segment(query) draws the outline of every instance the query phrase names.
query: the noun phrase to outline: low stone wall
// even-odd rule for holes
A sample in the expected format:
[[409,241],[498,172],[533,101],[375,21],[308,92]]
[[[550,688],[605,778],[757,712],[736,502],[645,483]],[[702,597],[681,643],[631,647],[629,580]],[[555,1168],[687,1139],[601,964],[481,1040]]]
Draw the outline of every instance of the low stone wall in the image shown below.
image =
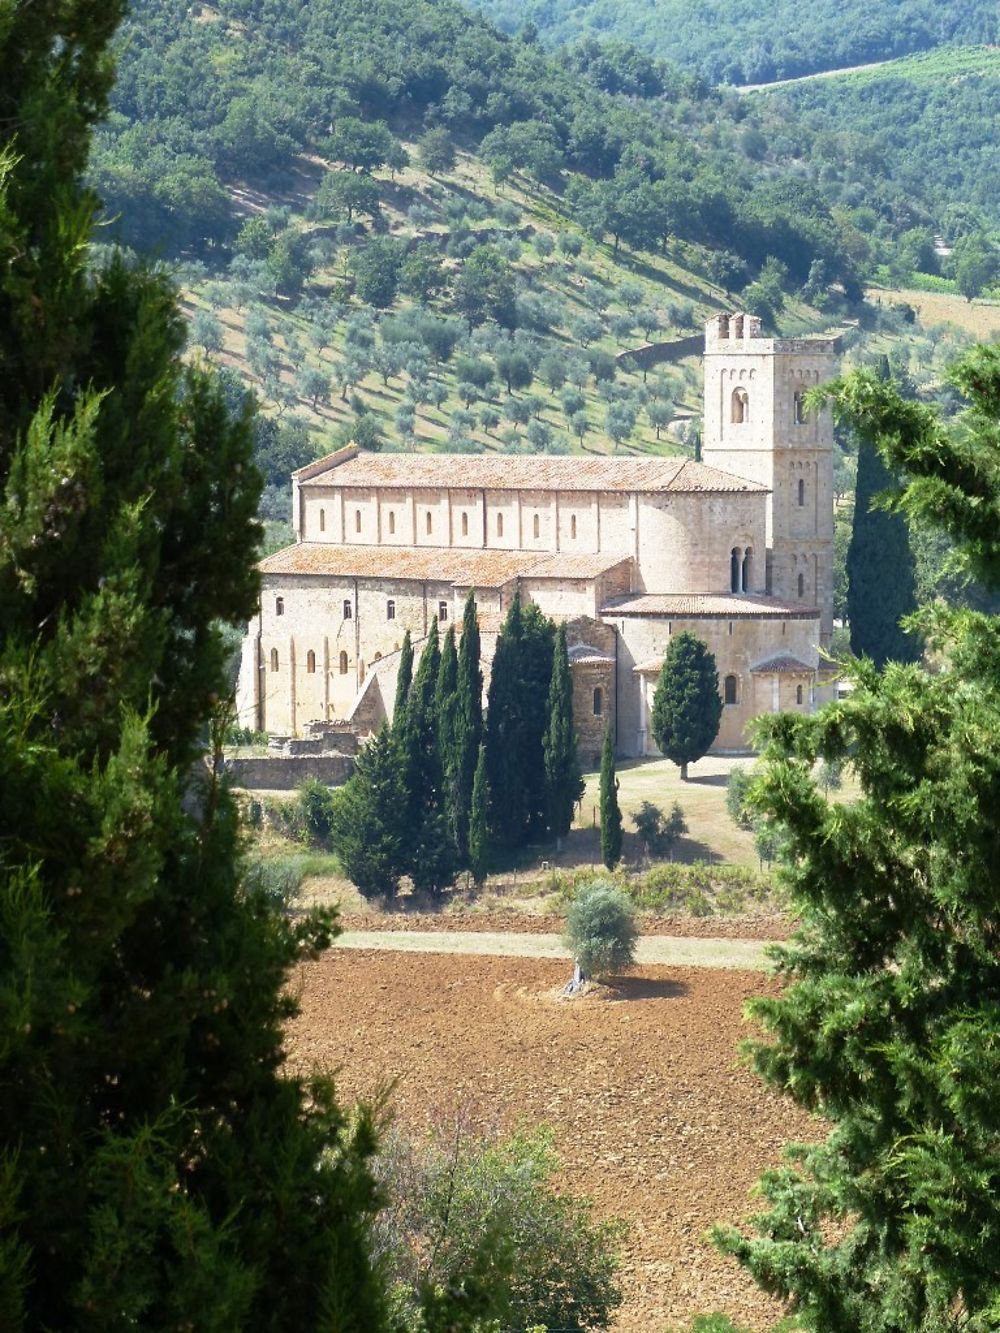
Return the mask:
[[225,760],[225,771],[234,786],[250,790],[267,789],[291,791],[307,781],[315,779],[329,786],[340,786],[351,776],[354,766],[353,758],[346,755],[307,756],[274,756]]
[[691,356],[698,355],[704,350],[704,335],[699,333],[685,338],[664,342],[648,344],[616,354],[615,361],[622,366],[629,364],[640,370],[647,370],[656,365],[678,361]]

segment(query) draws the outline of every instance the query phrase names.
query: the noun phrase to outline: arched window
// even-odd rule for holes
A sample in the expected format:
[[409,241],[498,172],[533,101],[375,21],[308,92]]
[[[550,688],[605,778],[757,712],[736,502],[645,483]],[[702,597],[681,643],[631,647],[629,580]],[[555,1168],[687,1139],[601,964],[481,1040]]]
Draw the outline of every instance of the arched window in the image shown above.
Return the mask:
[[319,511],[319,530],[324,533],[326,524],[325,509],[321,508]]
[[467,513],[463,512],[461,518],[461,531],[463,536],[468,536],[469,530],[469,521]]
[[540,516],[536,513],[533,518],[533,535],[534,539],[538,539],[540,536]]
[[503,515],[499,512],[496,517],[496,532],[498,537],[503,537]]
[[439,623],[445,623],[448,619],[448,603],[445,601],[440,601],[438,608],[438,617]]
[[797,488],[798,500],[798,504],[801,508],[805,503],[805,479],[799,479]]
[[388,599],[386,604],[387,614],[387,620],[391,621],[395,619],[396,611],[395,599]]
[[343,620],[351,620],[353,615],[353,608],[351,600],[345,599],[343,603]]
[[804,391],[798,390],[793,393],[793,421],[795,425],[800,425],[805,424],[807,417],[805,405],[805,395]]
[[577,535],[577,520],[576,515],[572,515],[570,522],[570,531],[571,539],[576,539]]
[[733,390],[731,402],[731,420],[733,424],[743,424],[749,420],[749,398],[746,390],[741,386]]
[[360,533],[362,529],[362,517],[361,510],[358,508],[355,512],[355,529],[356,533]]
[[426,519],[425,523],[427,536],[432,533],[433,524],[432,515],[429,510],[426,515]]
[[279,669],[279,657],[278,650],[275,648],[270,651],[270,670],[276,673]]
[[348,673],[349,665],[348,653],[343,649],[339,655],[339,672],[343,675]]
[[275,600],[275,616],[281,616],[284,614],[284,597],[278,596]]
[[724,703],[727,705],[735,705],[738,701],[738,679],[736,675],[726,675],[724,682]]
[[750,592],[752,585],[752,563],[753,553],[751,548],[746,548],[743,555],[741,570],[741,590],[744,592]]
[[798,596],[801,600],[804,596],[805,588],[805,581],[804,574],[800,572],[797,577],[797,582]]
[[796,704],[801,705],[803,702],[803,688],[801,684],[796,686]]
[[593,715],[598,717],[603,715],[603,691],[601,687],[596,687],[593,692]]
[[316,668],[316,655],[313,650],[309,650],[307,654],[306,668],[307,674],[315,674]]
[[736,593],[740,591],[741,567],[740,553],[738,548],[732,548],[731,553],[731,592]]
[[388,515],[388,530],[390,535],[395,535],[395,514],[391,510]]

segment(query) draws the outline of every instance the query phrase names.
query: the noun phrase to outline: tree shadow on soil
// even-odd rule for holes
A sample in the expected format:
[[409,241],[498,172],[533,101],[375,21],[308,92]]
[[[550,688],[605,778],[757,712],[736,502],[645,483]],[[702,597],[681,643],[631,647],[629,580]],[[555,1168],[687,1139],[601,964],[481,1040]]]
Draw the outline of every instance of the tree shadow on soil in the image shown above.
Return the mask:
[[624,976],[615,978],[606,983],[613,994],[611,998],[624,1001],[677,998],[686,994],[689,988],[686,983],[668,978],[657,978]]
[[689,775],[687,781],[689,785],[693,785],[715,787],[727,787],[729,779],[729,774],[712,774],[710,775]]

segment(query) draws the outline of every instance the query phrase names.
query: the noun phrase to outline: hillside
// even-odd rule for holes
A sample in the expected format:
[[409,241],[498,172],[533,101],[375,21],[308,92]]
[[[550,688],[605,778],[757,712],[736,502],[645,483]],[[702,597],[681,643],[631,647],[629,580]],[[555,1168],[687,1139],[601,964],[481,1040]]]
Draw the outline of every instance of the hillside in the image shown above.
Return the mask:
[[981,211],[990,229],[1000,229],[1000,148],[995,134],[1000,112],[1000,49],[981,47],[947,47],[874,67],[754,92],[752,100],[766,102],[783,114],[791,114],[810,130],[833,129],[869,142],[875,171],[891,175],[904,189],[925,201],[945,224],[947,210],[960,203]]
[[696,71],[710,83],[752,84],[898,57],[952,43],[986,43],[998,40],[996,5],[984,0],[877,0],[874,4],[856,0],[818,0],[806,10],[795,0],[778,0],[765,7],[747,0],[657,0],[656,5],[640,0],[478,0],[478,7],[511,32],[530,22],[546,42],[565,44],[583,39],[616,37],[652,55],[667,58]]

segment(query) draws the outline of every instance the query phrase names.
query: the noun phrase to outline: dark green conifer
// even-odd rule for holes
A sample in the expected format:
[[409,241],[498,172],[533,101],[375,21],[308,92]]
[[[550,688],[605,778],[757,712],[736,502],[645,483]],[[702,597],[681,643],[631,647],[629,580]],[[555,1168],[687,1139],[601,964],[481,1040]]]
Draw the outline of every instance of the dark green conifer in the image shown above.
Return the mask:
[[[751,1235],[726,1228],[718,1238],[808,1331],[984,1333],[997,1328],[1000,1308],[1000,1160],[996,1151],[1000,1095],[1000,921],[996,869],[1000,847],[1000,617],[937,606],[921,618],[948,670],[938,674],[891,662],[879,673],[869,660],[849,664],[850,697],[811,716],[783,715],[759,723],[765,758],[750,801],[783,843],[781,877],[801,928],[776,952],[782,993],[752,1001],[751,1013],[767,1035],[752,1048],[755,1066],[771,1086],[814,1116],[819,1140],[790,1148],[783,1166],[765,1175]],[[904,511],[921,525],[937,523],[986,586],[1000,586],[1000,349],[980,346],[947,377],[970,406],[957,429],[947,429],[935,410],[905,399],[870,372],[856,372],[826,390],[839,416],[877,446],[891,474],[902,478]],[[815,783],[815,761],[848,761],[859,791],[847,805],[829,803]]]
[[435,693],[435,710],[442,770],[444,803],[451,838],[457,850],[457,812],[456,792],[457,758],[455,746],[458,705],[457,684],[458,662],[455,639],[455,629],[452,623],[444,636]]
[[402,781],[399,745],[394,733],[386,726],[359,751],[353,775],[334,797],[331,824],[331,840],[346,875],[365,897],[393,898],[398,890],[400,877],[405,872],[406,796]]
[[602,860],[607,869],[612,870],[621,859],[623,838],[622,818],[618,801],[618,782],[616,774],[613,737],[609,726],[605,731],[602,752],[600,775],[600,835]]
[[470,590],[465,603],[458,659],[457,698],[454,739],[455,754],[454,807],[454,830],[458,855],[463,864],[469,852],[469,823],[473,784],[483,735],[481,645],[474,590]]
[[413,652],[410,630],[406,629],[400,651],[393,715],[393,728],[399,734],[403,724],[412,684],[413,666]]
[[895,481],[872,442],[863,438],[859,446],[853,527],[847,554],[847,605],[852,651],[856,656],[869,656],[879,668],[891,660],[905,662],[919,660],[920,645],[900,627],[901,619],[916,610],[915,567],[905,516],[876,507],[878,498],[892,492]]
[[255,610],[258,491],[248,416],[232,419],[216,381],[182,362],[185,334],[175,294],[164,274],[117,257],[89,271],[96,202],[82,187],[91,127],[104,113],[111,79],[110,42],[124,7],[116,0],[70,0],[63,4],[3,5],[0,17],[0,128],[0,173],[0,1322],[5,1330],[163,1328],[357,1331],[381,1328],[378,1292],[367,1257],[367,1218],[376,1198],[363,1162],[372,1145],[370,1120],[350,1135],[327,1079],[308,1081],[284,1068],[284,1028],[296,1005],[287,983],[292,967],[328,944],[330,917],[310,915],[293,924],[241,875],[239,820],[223,782],[202,762],[201,737],[223,729],[226,646],[219,626],[243,626]]
[[468,834],[468,867],[477,886],[482,883],[486,875],[489,847],[489,795],[485,746],[480,744],[473,783]]
[[406,825],[408,840],[406,864],[416,890],[439,894],[453,881],[456,867],[455,850],[448,825],[436,709],[437,685],[441,663],[438,623],[435,617],[422,651],[411,689],[401,741],[402,771],[408,809]]
[[567,652],[565,624],[560,624],[557,628],[550,688],[548,698],[548,723],[544,739],[544,758],[549,831],[558,838],[564,837],[571,827],[575,805],[582,797],[584,785],[577,754],[577,743],[573,720],[572,683]]
[[679,766],[681,779],[687,781],[689,764],[701,758],[708,750],[717,736],[723,709],[715,658],[704,643],[686,630],[670,639],[654,696],[651,719],[653,736],[661,752]]

